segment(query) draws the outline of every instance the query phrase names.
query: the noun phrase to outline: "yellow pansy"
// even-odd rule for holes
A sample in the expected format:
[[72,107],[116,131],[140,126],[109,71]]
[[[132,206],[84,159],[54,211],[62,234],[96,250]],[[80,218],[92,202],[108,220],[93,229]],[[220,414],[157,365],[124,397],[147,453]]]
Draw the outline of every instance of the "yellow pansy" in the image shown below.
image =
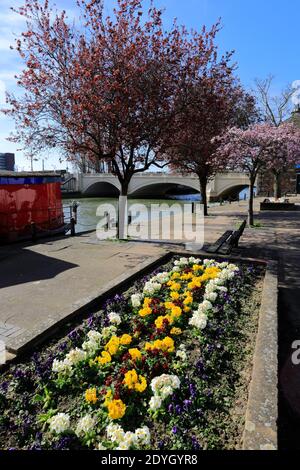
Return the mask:
[[129,351],[128,351],[132,359],[132,360],[136,361],[141,359],[142,358],[142,354],[141,353],[137,348],[132,348],[134,349],[129,349]]
[[120,338],[120,344],[123,345],[127,345],[131,344],[132,340],[132,337],[131,336],[127,334],[123,334]]
[[171,310],[174,306],[175,308],[175,304],[172,302],[168,302],[168,301],[164,303],[164,305],[166,309]]
[[146,378],[140,375],[139,377],[135,369],[134,369],[130,371],[128,371],[125,375],[124,380],[124,384],[126,385],[128,389],[137,391],[141,394],[147,387],[147,383]]
[[172,317],[177,318],[179,318],[180,317],[182,313],[182,309],[180,307],[176,306],[175,306],[171,309],[171,313]]
[[170,332],[171,335],[176,335],[174,336],[180,335],[182,334],[182,330],[179,328],[173,327]]
[[119,348],[120,342],[119,338],[116,336],[112,336],[111,338],[105,346],[105,350],[107,350],[111,356],[116,354],[117,353]]
[[95,361],[102,365],[104,365],[110,362],[111,362],[112,359],[110,353],[106,351],[102,351],[101,355],[95,359]]
[[170,296],[172,299],[173,300],[178,300],[180,298],[180,294],[178,292],[174,291],[172,292],[171,292]]
[[153,313],[152,312],[152,311],[150,307],[144,307],[144,308],[139,310],[139,315],[143,317],[145,317]]
[[107,405],[109,417],[114,420],[119,419],[120,419],[125,415],[126,409],[126,405],[121,401],[123,400],[111,400]]
[[181,288],[181,284],[177,282],[174,282],[170,287],[171,290],[174,291],[179,291]]
[[108,406],[108,405],[112,400],[113,395],[112,390],[109,389],[106,394],[105,397],[104,405],[107,406]]
[[87,389],[85,393],[85,399],[88,403],[95,404],[98,400],[97,396],[97,392],[96,388],[89,388],[91,389]]

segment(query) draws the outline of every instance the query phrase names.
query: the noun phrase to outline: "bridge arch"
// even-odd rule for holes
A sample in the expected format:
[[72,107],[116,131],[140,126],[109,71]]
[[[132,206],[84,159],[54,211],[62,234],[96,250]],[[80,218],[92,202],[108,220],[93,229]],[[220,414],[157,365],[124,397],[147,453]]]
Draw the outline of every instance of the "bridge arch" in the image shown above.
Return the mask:
[[151,198],[158,199],[161,197],[165,197],[169,194],[180,194],[199,193],[199,189],[193,184],[180,184],[173,182],[162,181],[155,183],[145,183],[140,185],[130,190],[129,196],[133,198]]
[[89,196],[100,197],[117,197],[121,194],[119,188],[112,183],[103,181],[96,181],[98,182],[93,182],[88,186],[87,186],[83,192],[83,195]]
[[237,198],[240,193],[241,192],[245,189],[247,189],[249,188],[249,184],[243,183],[245,184],[231,184],[221,190],[218,195],[218,199],[225,199],[229,197],[236,198]]

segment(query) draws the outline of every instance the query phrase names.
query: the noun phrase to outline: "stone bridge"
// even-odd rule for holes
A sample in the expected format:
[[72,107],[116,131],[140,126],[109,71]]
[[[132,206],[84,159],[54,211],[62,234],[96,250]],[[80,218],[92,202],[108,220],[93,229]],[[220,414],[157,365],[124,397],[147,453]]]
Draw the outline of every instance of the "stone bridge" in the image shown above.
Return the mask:
[[[129,186],[129,191],[128,196],[136,198],[158,198],[174,193],[195,193],[199,192],[199,181],[197,177],[193,175],[188,175],[184,176],[176,174],[158,173],[144,173],[133,177]],[[120,193],[120,184],[117,178],[111,174],[81,174],[75,175],[76,179],[75,188],[84,195],[98,197],[117,197]],[[241,191],[249,186],[249,179],[245,173],[237,172],[229,172],[227,173],[217,174],[213,180],[208,184],[207,195],[210,201],[228,197],[236,197]]]

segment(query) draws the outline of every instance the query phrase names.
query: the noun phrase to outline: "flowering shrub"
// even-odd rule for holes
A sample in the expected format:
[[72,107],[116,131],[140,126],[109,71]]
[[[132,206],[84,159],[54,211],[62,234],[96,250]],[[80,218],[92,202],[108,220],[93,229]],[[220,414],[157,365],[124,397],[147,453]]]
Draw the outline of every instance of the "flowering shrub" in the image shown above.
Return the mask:
[[[85,330],[71,332],[68,336],[68,343],[55,348],[55,356],[47,364],[47,373],[40,372],[41,365],[37,356],[30,361],[28,381],[34,384],[34,394],[27,393],[27,409],[20,405],[19,419],[30,418],[30,425],[27,435],[17,435],[17,446],[22,448],[70,448],[117,449],[184,448],[217,447],[206,436],[208,410],[214,409],[217,421],[218,409],[224,413],[224,397],[229,402],[234,395],[233,380],[235,371],[232,352],[233,343],[238,343],[239,315],[240,309],[239,300],[246,282],[254,281],[253,268],[241,268],[231,263],[197,259],[193,257],[176,259],[166,271],[156,273],[134,289],[106,304],[106,317],[96,316],[90,319]],[[21,387],[26,385],[26,376],[20,380],[10,375],[5,394],[0,394],[0,399],[12,401]],[[5,413],[2,420],[3,429],[12,423],[5,421]]]

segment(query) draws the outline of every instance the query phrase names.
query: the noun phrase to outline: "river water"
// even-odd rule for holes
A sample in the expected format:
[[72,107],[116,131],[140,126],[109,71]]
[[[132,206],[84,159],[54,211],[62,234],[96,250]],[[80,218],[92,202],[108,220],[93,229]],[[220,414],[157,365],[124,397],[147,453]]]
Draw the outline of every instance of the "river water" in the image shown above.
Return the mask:
[[[91,230],[95,230],[98,223],[103,217],[103,213],[107,210],[110,214],[111,212],[109,205],[113,206],[117,214],[118,199],[114,198],[100,198],[97,197],[93,198],[82,198],[78,199],[79,206],[78,207],[78,220],[75,232],[80,233]],[[136,204],[145,206],[145,210],[140,213],[145,220],[151,207],[151,205],[164,204],[166,205],[166,213],[169,213],[168,207],[174,206],[174,213],[181,211],[181,207],[185,204],[192,201],[200,201],[199,195],[186,195],[182,196],[176,196],[176,199],[128,199],[128,209],[129,211],[131,206]],[[68,208],[75,199],[64,199],[63,203],[65,210],[66,222],[69,216],[69,212]],[[246,192],[243,191],[240,195],[240,199],[244,199]],[[211,203],[210,206],[218,204],[219,203]]]

